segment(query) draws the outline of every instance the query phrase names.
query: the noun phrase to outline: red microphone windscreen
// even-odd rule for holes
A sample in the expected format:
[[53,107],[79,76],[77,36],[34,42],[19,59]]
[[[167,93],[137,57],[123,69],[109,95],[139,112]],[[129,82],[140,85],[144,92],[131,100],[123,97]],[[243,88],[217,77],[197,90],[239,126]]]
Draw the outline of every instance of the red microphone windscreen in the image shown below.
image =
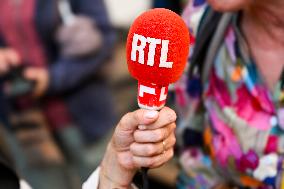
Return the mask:
[[129,31],[127,42],[127,58],[128,68],[132,76],[141,82],[152,83],[163,86],[167,86],[168,84],[176,82],[182,74],[186,64],[189,52],[190,38],[188,29],[185,23],[179,15],[167,9],[157,8],[159,9],[153,9],[146,12],[139,16],[134,22]]

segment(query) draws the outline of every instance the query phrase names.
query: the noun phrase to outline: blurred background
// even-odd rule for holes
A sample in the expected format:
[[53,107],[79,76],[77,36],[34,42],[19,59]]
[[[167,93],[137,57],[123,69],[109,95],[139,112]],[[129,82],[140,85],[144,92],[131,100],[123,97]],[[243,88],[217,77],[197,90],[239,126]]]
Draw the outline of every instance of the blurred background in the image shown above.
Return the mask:
[[[145,10],[156,7],[164,7],[172,10],[180,14],[186,2],[185,0],[145,0],[141,1],[125,0],[11,0],[1,0],[0,7],[0,135],[0,160],[14,168],[35,189],[73,189],[81,188],[81,185],[99,164],[112,131],[120,117],[126,113],[138,108],[136,100],[137,88],[137,82],[130,77],[127,69],[125,44],[129,27],[135,18]],[[150,171],[151,188],[174,188],[176,177],[179,171],[174,159],[162,168]],[[171,97],[168,103],[174,109]]]

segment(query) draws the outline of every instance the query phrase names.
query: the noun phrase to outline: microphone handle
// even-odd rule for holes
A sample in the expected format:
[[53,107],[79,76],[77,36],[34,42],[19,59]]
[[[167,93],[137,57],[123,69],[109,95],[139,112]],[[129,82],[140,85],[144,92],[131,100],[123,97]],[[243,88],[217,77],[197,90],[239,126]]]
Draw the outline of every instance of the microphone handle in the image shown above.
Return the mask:
[[[142,189],[149,189],[149,183],[148,172],[149,168],[145,167],[142,167],[141,170],[142,176],[142,180],[143,184]],[[148,108],[142,107],[139,108],[143,109],[147,109]],[[150,108],[147,110],[151,110]],[[161,109],[164,107],[159,108]]]
[[149,168],[143,167],[141,169],[142,175],[143,189],[149,189],[149,183],[148,172]]

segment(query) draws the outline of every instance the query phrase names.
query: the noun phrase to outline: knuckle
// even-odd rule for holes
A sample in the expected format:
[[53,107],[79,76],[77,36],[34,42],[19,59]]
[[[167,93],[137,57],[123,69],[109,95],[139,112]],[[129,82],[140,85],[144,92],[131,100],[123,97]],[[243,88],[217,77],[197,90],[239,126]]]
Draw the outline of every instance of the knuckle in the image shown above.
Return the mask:
[[173,158],[174,154],[174,150],[172,149],[170,150],[169,151],[169,158],[167,159],[169,159]]
[[177,126],[176,127],[176,123],[172,123],[174,124],[171,124],[172,130],[173,132],[175,130]]
[[169,120],[174,121],[177,119],[177,115],[176,115],[175,111],[168,107],[166,107],[163,109],[165,114],[168,118]]
[[173,146],[175,145],[177,140],[175,136],[174,136],[172,140]]
[[168,114],[168,116],[167,116],[170,122],[175,122],[177,118],[177,116],[175,112],[173,110],[169,109]]
[[166,132],[167,135],[166,136],[174,137],[173,136],[175,135],[175,131],[176,125],[174,124],[170,124],[172,125],[169,125],[167,129],[167,134]]

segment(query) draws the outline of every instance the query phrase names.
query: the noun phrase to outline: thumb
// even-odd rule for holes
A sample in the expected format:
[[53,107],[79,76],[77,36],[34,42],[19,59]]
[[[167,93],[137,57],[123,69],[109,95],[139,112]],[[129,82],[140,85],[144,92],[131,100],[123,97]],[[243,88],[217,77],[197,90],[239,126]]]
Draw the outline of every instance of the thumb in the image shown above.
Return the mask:
[[159,113],[158,111],[150,110],[140,109],[133,112],[129,113],[122,117],[121,121],[119,123],[119,128],[126,131],[135,131],[139,125],[148,125],[154,122],[158,119],[159,115]]

